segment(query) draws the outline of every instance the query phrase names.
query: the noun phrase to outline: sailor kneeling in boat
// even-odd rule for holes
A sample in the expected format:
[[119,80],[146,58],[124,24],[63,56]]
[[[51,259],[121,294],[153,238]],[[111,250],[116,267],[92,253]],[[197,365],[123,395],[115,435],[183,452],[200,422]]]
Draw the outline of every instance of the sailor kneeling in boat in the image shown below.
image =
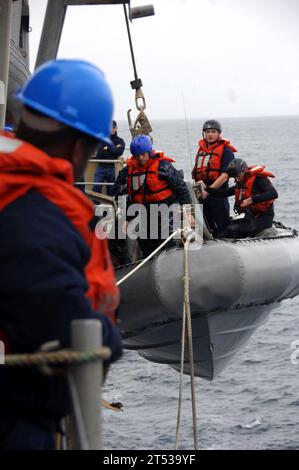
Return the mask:
[[236,158],[228,165],[227,172],[229,177],[235,179],[236,184],[229,188],[221,188],[217,190],[207,187],[204,192],[204,197],[208,197],[209,193],[217,197],[227,197],[235,195],[235,204],[234,209],[236,213],[240,214],[245,213],[245,218],[234,220],[231,223],[221,235],[221,237],[228,238],[242,238],[255,235],[261,231],[272,226],[274,215],[274,200],[278,198],[278,194],[269,179],[274,177],[273,173],[268,172],[263,165],[259,165],[248,167],[246,162],[242,159]]
[[[129,199],[129,204],[142,204],[146,209],[146,236],[138,239],[139,246],[145,258],[147,256],[161,244],[165,238],[162,237],[163,227],[167,227],[167,232],[172,233],[172,213],[169,211],[169,217],[163,217],[159,213],[157,237],[153,238],[151,227],[156,222],[150,219],[151,206],[155,204],[159,206],[163,204],[170,206],[174,204],[185,205],[191,205],[192,200],[188,189],[180,173],[172,164],[174,160],[164,155],[164,153],[154,151],[149,137],[145,135],[139,135],[132,140],[130,147],[132,156],[126,162],[126,167],[120,172],[114,186],[114,195],[117,196],[122,193],[122,188],[126,186]],[[190,223],[193,224],[192,216],[190,215]]]
[[[23,104],[20,123],[15,136],[0,136],[0,339],[5,345],[5,353],[34,353],[45,343],[58,340],[61,348],[70,348],[70,330],[72,319],[97,319],[102,323],[103,343],[112,349],[111,363],[121,356],[121,344],[119,332],[108,317],[118,305],[119,293],[105,240],[98,240],[88,226],[93,214],[92,203],[74,185],[74,180],[81,176],[88,161],[100,140],[108,141],[113,109],[111,92],[102,72],[90,63],[74,60],[50,61],[40,67],[23,87],[18,97]],[[0,450],[48,450],[54,448],[54,432],[60,419],[70,413],[71,406],[65,373],[47,377],[34,367],[6,367],[0,365]]]

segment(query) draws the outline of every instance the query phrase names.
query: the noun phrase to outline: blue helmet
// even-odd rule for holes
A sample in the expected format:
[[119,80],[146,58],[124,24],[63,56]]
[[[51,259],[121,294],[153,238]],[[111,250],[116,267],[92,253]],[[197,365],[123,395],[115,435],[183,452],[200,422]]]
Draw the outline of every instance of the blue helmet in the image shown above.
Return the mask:
[[5,126],[3,130],[5,131],[12,132],[14,131],[14,130],[13,126],[8,124],[6,125]]
[[24,104],[41,113],[104,142],[110,143],[109,135],[111,131],[113,110],[113,99],[111,90],[102,71],[87,61],[70,59],[66,60],[61,59],[47,62],[38,68],[25,84],[17,95],[18,99]]
[[152,145],[151,141],[149,137],[145,135],[139,135],[134,138],[131,143],[130,148],[131,153],[133,156],[143,154],[148,151],[150,158],[153,154]]

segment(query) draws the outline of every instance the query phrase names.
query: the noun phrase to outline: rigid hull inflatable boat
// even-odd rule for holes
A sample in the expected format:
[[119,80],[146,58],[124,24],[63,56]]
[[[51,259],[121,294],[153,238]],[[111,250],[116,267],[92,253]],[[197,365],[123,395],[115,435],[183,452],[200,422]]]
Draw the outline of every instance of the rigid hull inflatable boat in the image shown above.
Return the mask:
[[[289,229],[273,229],[265,231],[264,236],[239,240],[208,240],[203,245],[194,242],[189,253],[190,301],[192,321],[195,375],[211,380],[222,371],[229,361],[249,339],[253,333],[267,318],[270,312],[284,299],[291,298],[299,294],[299,241],[296,232]],[[119,315],[125,348],[138,351],[142,357],[154,362],[171,365],[176,370],[180,370],[180,359],[183,300],[183,280],[184,272],[183,249],[174,247],[162,252],[121,285],[121,301]],[[120,279],[133,268],[129,266],[117,270]],[[189,373],[188,353],[186,350],[185,373]]]

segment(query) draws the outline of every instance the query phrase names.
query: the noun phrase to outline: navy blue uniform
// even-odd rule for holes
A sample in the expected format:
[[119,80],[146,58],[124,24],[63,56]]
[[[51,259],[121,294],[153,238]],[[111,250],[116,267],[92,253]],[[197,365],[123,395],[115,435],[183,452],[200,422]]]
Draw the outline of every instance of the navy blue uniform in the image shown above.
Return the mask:
[[[227,199],[214,197],[211,193],[211,195],[203,201],[203,206],[204,214],[206,218],[210,228],[212,232],[216,236],[223,232],[230,222],[230,214],[229,203]],[[224,147],[221,163],[220,172],[222,173],[226,171],[229,164],[234,158],[234,154],[228,147]],[[227,187],[227,182],[226,184],[222,187]]]
[[[32,353],[38,350],[41,344],[53,340],[58,340],[62,348],[70,347],[70,324],[73,319],[100,319],[103,326],[103,342],[112,349],[112,362],[121,356],[121,342],[118,329],[111,324],[108,318],[92,310],[89,300],[85,296],[87,285],[84,270],[90,256],[90,251],[82,237],[70,221],[59,208],[35,190],[31,190],[24,196],[17,199],[0,212],[0,330],[5,330],[12,353]],[[19,448],[49,448],[51,441],[51,432],[59,419],[69,413],[70,405],[67,386],[64,377],[47,377],[42,375],[34,368],[4,368],[0,366],[0,449]],[[24,429],[27,429],[28,436],[24,437]],[[23,433],[23,440],[17,441]]]
[[[125,143],[123,139],[119,137],[117,133],[109,136],[112,142],[112,146],[102,142],[100,144],[97,152],[96,159],[115,160],[122,155],[125,149]],[[94,178],[94,183],[101,183],[105,182],[112,183],[115,181],[115,175],[114,164],[106,163],[102,163],[97,166]],[[100,192],[102,191],[102,186],[98,184],[93,186],[93,191]],[[107,194],[112,196],[112,186],[108,184],[107,189]]]
[[[245,219],[237,219],[227,226],[221,236],[227,238],[241,238],[255,235],[262,230],[272,227],[274,215],[274,207],[273,204],[265,211],[255,215],[251,212],[250,205],[245,210]],[[257,176],[254,182],[252,190],[252,196],[253,204],[255,204],[275,199],[278,197],[278,193],[268,178],[261,177]],[[208,199],[211,197],[216,198],[226,198],[234,195],[236,186],[221,188],[217,189],[207,188],[207,191],[212,195],[206,198]]]

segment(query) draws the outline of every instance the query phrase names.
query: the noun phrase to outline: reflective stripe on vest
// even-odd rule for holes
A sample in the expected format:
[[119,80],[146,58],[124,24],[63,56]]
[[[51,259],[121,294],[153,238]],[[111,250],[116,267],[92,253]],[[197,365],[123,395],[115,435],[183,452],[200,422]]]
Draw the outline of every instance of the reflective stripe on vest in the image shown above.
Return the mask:
[[146,173],[134,176],[133,174],[132,179],[132,187],[133,191],[137,191],[144,185],[146,177]]
[[132,157],[126,162],[128,167],[128,193],[129,195],[135,203],[150,203],[159,202],[167,199],[173,195],[173,190],[169,187],[167,182],[160,180],[158,176],[159,162],[163,160],[171,162],[175,161],[167,157],[162,153],[154,153],[154,158],[151,158],[145,165],[141,166],[138,165],[136,160]]
[[[201,139],[199,142],[199,148],[196,157],[194,170],[193,174],[195,181],[203,180],[204,182],[209,183],[210,181],[214,181],[220,176],[221,172],[221,168],[223,151],[225,147],[229,148],[232,152],[238,152],[230,143],[227,139],[221,138],[211,146],[207,147],[207,143],[205,139]],[[206,164],[206,157],[208,160]]]
[[[17,139],[12,138],[8,138],[5,136],[1,135],[0,138],[0,153],[10,153],[15,151],[19,147],[23,144],[23,142]],[[3,134],[6,134],[4,131]]]

